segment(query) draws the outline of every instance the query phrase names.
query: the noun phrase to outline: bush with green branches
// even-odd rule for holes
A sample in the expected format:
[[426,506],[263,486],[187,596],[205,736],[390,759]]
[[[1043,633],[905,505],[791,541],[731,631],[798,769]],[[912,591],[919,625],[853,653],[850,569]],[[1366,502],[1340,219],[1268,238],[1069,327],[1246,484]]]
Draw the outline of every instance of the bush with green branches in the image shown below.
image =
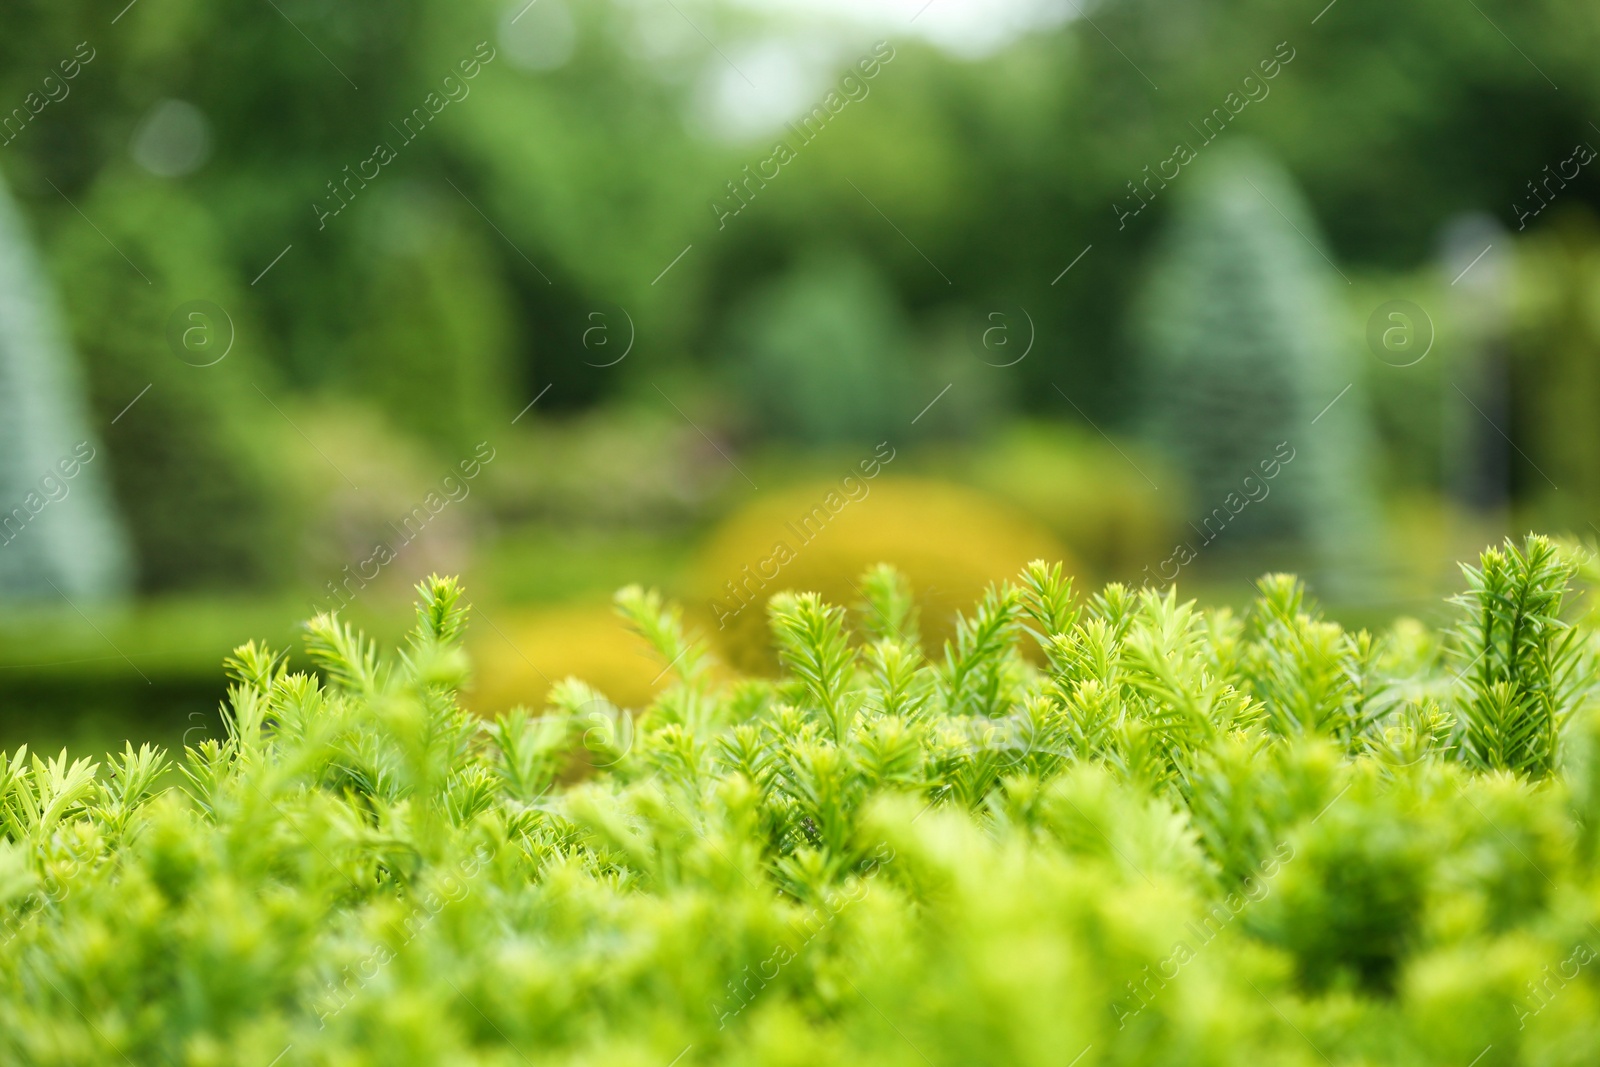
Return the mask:
[[389,656],[329,615],[307,624],[311,674],[252,643],[231,657],[226,736],[168,754],[130,747],[105,762],[17,753],[0,763],[0,1060],[31,1064],[814,1064],[1581,1064],[1600,1056],[1600,986],[1593,963],[1600,915],[1600,716],[1593,711],[1596,635],[1568,618],[1576,555],[1537,537],[1485,553],[1445,634],[1408,622],[1385,634],[1349,633],[1324,617],[1293,578],[1268,576],[1246,617],[1115,584],[1082,598],[1057,567],[1036,563],[988,593],[940,650],[924,646],[912,592],[890,567],[869,571],[849,609],[802,592],[776,595],[768,608],[783,677],[731,678],[657,594],[630,587],[617,603],[673,681],[636,715],[576,679],[557,684],[545,710],[479,720],[458,707],[468,609],[453,580],[426,580],[409,642]]

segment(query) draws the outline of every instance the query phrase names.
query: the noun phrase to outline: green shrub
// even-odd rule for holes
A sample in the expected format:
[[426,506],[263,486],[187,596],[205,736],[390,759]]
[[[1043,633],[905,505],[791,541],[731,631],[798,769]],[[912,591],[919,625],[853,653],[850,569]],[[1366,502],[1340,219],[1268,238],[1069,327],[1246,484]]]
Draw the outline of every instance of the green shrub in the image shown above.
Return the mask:
[[[980,595],[989,583],[1006,577],[1032,557],[1065,555],[1056,540],[1027,516],[982,493],[940,481],[891,477],[892,466],[873,463],[867,468],[882,475],[873,480],[848,467],[832,482],[811,482],[786,489],[768,490],[724,520],[707,538],[695,566],[694,587],[720,651],[733,667],[748,672],[772,671],[777,665],[762,608],[770,596],[785,589],[815,591],[837,603],[858,604],[863,594],[859,575],[877,562],[888,562],[910,579],[929,635],[936,643],[950,636],[955,613]],[[892,459],[893,450],[879,450],[877,456]],[[1076,561],[1068,561],[1069,574],[1076,571]]]
[[1546,522],[1581,530],[1600,499],[1600,433],[1583,413],[1592,411],[1600,396],[1600,365],[1594,357],[1600,338],[1596,294],[1600,289],[1600,226],[1588,208],[1569,204],[1545,231],[1527,236],[1518,244],[1510,340],[1518,422],[1527,427],[1517,442],[1546,478],[1536,472],[1528,477],[1526,488]]
[[[806,593],[775,596],[767,609],[786,673],[772,681],[730,678],[657,595],[630,587],[617,606],[658,658],[665,688],[634,715],[574,679],[554,686],[542,716],[518,708],[489,723],[458,708],[467,608],[452,580],[428,579],[406,647],[387,656],[331,616],[308,623],[309,675],[252,643],[229,658],[228,736],[189,747],[170,772],[164,752],[128,749],[105,764],[19,753],[0,763],[0,1041],[4,1062],[185,1064],[866,1063],[921,1064],[1586,1063],[1598,1055],[1594,850],[1576,847],[1590,814],[1594,635],[1580,630],[1569,684],[1551,685],[1551,658],[1514,653],[1552,638],[1564,571],[1537,537],[1513,553],[1504,585],[1477,581],[1461,600],[1461,636],[1349,635],[1321,620],[1292,579],[1269,577],[1247,619],[1115,585],[1081,598],[1059,568],[1036,562],[986,595],[940,651],[921,643],[907,583],[887,568],[864,575],[854,614]],[[1518,768],[1483,772],[1468,734],[1481,687],[1442,652],[1465,653],[1502,599],[1543,605],[1534,637],[1498,643],[1492,684],[1510,687],[1523,714],[1556,716],[1555,748]]]
[[1375,789],[1371,778],[1361,777],[1351,784],[1373,792],[1356,803],[1332,805],[1324,817],[1306,826],[1290,861],[1286,862],[1272,894],[1252,916],[1254,930],[1269,943],[1283,947],[1293,956],[1300,985],[1319,992],[1333,988],[1356,989],[1375,996],[1391,994],[1401,966],[1418,940],[1431,864],[1425,828],[1412,822],[1391,789]]
[[1015,422],[981,446],[956,457],[940,457],[946,471],[954,467],[979,488],[1011,503],[1047,526],[1073,554],[1102,577],[1131,578],[1171,553],[1182,524],[1172,504],[1176,493],[1159,491],[1157,484],[1171,487],[1180,477],[1130,442],[1112,442],[1086,428],[1041,422]]
[[[354,288],[353,307],[341,316],[350,334],[336,363],[335,383],[348,394],[373,400],[393,421],[434,446],[447,462],[468,451],[485,436],[485,426],[507,425],[517,412],[510,364],[514,340],[507,288],[492,272],[493,250],[452,215],[458,205],[407,186],[396,191],[375,193],[369,211],[361,220],[350,273],[362,280]],[[318,338],[297,340],[300,345],[327,343]]]
[[893,433],[900,436],[917,411],[917,380],[911,365],[909,328],[894,296],[871,264],[853,251],[812,251],[793,270],[755,292],[732,317],[727,345],[733,377],[748,404],[753,425],[761,434],[813,443],[846,442],[868,445]]

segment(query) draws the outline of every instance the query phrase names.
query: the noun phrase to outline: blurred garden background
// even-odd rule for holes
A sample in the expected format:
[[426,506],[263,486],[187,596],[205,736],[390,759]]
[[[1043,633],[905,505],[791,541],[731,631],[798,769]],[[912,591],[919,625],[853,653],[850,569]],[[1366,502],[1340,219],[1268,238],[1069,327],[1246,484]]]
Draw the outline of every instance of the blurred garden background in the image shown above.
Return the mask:
[[433,570],[462,574],[472,600],[477,707],[537,706],[550,682],[578,673],[623,704],[644,701],[660,670],[610,615],[609,594],[630,581],[662,587],[738,670],[766,669],[761,603],[780,588],[816,588],[842,602],[867,564],[888,559],[911,575],[933,635],[984,587],[1034,557],[1063,558],[1082,583],[1170,584],[1209,603],[1243,603],[1258,573],[1298,569],[1335,616],[1353,625],[1430,612],[1458,580],[1452,561],[1511,530],[1593,537],[1600,490],[1600,190],[1591,165],[1600,136],[1600,8],[1570,0],[1419,0],[1405,5],[1127,0],[349,0],[12,0],[0,23],[0,744],[50,746],[212,734],[226,651],[252,636],[286,646],[309,613],[335,608],[386,638],[403,629],[411,584]]

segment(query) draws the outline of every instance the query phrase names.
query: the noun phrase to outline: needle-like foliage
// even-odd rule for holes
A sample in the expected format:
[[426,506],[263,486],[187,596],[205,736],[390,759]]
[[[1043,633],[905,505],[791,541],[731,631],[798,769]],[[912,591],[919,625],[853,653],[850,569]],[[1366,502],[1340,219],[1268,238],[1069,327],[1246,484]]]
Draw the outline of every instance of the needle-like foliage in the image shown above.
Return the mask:
[[617,610],[657,654],[666,686],[647,708],[625,710],[576,678],[556,683],[542,707],[481,720],[458,707],[467,607],[453,580],[422,582],[416,626],[400,651],[388,654],[332,616],[308,624],[309,675],[277,652],[246,644],[229,657],[225,733],[168,756],[132,745],[101,762],[20,752],[0,758],[0,1064],[790,1064],[1350,1064],[1589,1063],[1600,1057],[1600,986],[1589,967],[1600,947],[1600,715],[1590,709],[1593,635],[1561,615],[1574,564],[1565,550],[1535,539],[1486,553],[1459,602],[1464,621],[1446,640],[1404,620],[1385,634],[1348,633],[1322,616],[1292,577],[1268,575],[1245,616],[1116,585],[1081,601],[1060,569],[1037,562],[987,594],[936,659],[924,657],[906,580],[887,567],[861,577],[855,619],[811,593],[775,596],[768,613],[783,672],[778,678],[733,678],[658,594],[630,588]]
[[1521,551],[1512,542],[1483,552],[1479,566],[1462,565],[1469,589],[1452,601],[1463,611],[1455,636],[1467,690],[1460,701],[1465,728],[1461,751],[1474,766],[1484,769],[1507,770],[1538,777],[1548,775],[1555,766],[1561,729],[1575,707],[1579,691],[1577,669],[1582,657],[1578,631],[1559,617],[1577,565],[1546,538],[1530,535]]

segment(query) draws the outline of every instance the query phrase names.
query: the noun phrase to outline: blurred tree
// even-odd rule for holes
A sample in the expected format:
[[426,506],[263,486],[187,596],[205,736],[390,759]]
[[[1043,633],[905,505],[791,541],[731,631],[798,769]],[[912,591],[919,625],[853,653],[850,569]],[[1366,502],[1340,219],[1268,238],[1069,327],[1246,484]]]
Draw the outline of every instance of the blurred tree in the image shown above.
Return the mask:
[[1366,459],[1370,433],[1351,352],[1340,342],[1330,283],[1334,273],[1317,244],[1316,227],[1286,173],[1255,149],[1234,147],[1201,160],[1176,202],[1171,228],[1140,305],[1136,330],[1143,343],[1147,431],[1190,476],[1202,538],[1226,535],[1226,543],[1278,538],[1310,545],[1327,565],[1346,561],[1376,530]]
[[811,443],[834,442],[865,443],[903,435],[916,410],[915,376],[909,363],[907,326],[892,294],[873,267],[853,251],[813,249],[791,271],[756,292],[732,317],[729,347],[733,375],[747,403],[750,422],[763,434]]
[[[1215,109],[1265,86],[1224,133],[1269,143],[1302,180],[1343,261],[1404,271],[1426,259],[1442,220],[1469,207],[1508,210],[1542,166],[1566,156],[1600,100],[1600,8],[1583,0],[1480,0],[1481,13],[1454,0],[1420,0],[1393,8],[1339,4],[1312,17],[1268,0],[1116,0],[984,58],[955,58],[907,36],[869,88],[725,229],[706,205],[773,148],[767,132],[735,145],[706,115],[730,69],[756,41],[810,69],[825,55],[810,106],[871,42],[809,23],[802,34],[770,13],[715,0],[677,8],[632,0],[374,0],[126,4],[125,0],[13,0],[0,39],[0,115],[40,108],[2,148],[43,234],[82,222],[41,180],[46,176],[77,202],[177,100],[210,132],[210,162],[172,182],[216,224],[219,264],[250,280],[292,244],[293,250],[250,291],[264,355],[298,391],[351,381],[347,358],[368,365],[395,305],[441,281],[368,277],[366,222],[381,214],[379,190],[414,181],[447,201],[469,195],[450,225],[464,232],[450,259],[491,249],[455,286],[464,304],[498,305],[509,292],[510,358],[528,397],[555,380],[548,403],[604,401],[629,388],[647,395],[650,374],[712,348],[750,278],[765,276],[810,244],[869,246],[886,285],[913,320],[934,321],[951,307],[1027,306],[1038,317],[1039,347],[1015,372],[1024,403],[1058,413],[1057,381],[1097,420],[1137,403],[1126,338],[1118,335],[1141,264],[1173,197],[1121,228],[1115,206]],[[497,55],[349,211],[320,231],[313,204],[484,43]],[[627,310],[653,355],[599,371],[581,363],[588,314],[613,304]],[[469,334],[434,315],[426,331],[460,344]],[[1266,84],[1258,65],[1280,51],[1295,56]],[[1600,203],[1587,174],[1562,196]],[[63,82],[81,46],[95,57]],[[554,357],[570,356],[570,374],[546,373]],[[959,388],[922,422],[941,420]]]
[[274,466],[274,447],[281,434],[291,433],[269,398],[272,382],[260,366],[243,300],[218,255],[206,215],[152,180],[123,175],[104,178],[82,204],[87,217],[101,220],[99,230],[85,223],[62,232],[54,262],[61,277],[73,279],[67,299],[75,334],[86,359],[95,413],[109,426],[110,470],[137,549],[140,585],[150,591],[260,584],[277,578],[293,562],[283,548],[292,541],[287,495]]
[[[1544,519],[1587,536],[1600,503],[1600,427],[1594,415],[1600,408],[1600,229],[1591,213],[1581,209],[1562,212],[1555,226],[1525,243],[1517,256],[1514,340],[1519,422],[1526,428],[1526,451],[1538,471],[1523,479]],[[1546,475],[1561,489],[1552,489]]]
[[106,597],[122,591],[128,584],[129,558],[125,535],[105,488],[105,451],[89,428],[82,381],[57,321],[56,305],[5,184],[0,180],[0,597]]
[[[359,237],[347,217],[319,232],[311,204],[484,41],[497,56],[380,180],[409,177],[454,198],[440,176],[449,172],[521,255],[508,254],[486,222],[463,216],[496,250],[523,319],[518,337],[576,346],[589,312],[606,303],[624,306],[667,359],[692,350],[721,327],[722,296],[790,250],[821,238],[883,246],[874,257],[913,316],[941,303],[1022,302],[1040,314],[1040,352],[1017,369],[1039,406],[1049,402],[1048,381],[1061,379],[1090,411],[1116,402],[1125,377],[1114,327],[1166,201],[1122,231],[1113,212],[1129,181],[1171,155],[1174,144],[1283,46],[1294,57],[1236,123],[1280,152],[1305,183],[1345,257],[1404,268],[1426,257],[1442,219],[1466,207],[1508,205],[1587,121],[1600,85],[1589,57],[1600,34],[1600,10],[1579,0],[1485,1],[1469,20],[1455,0],[1421,0],[1394,11],[1337,5],[1317,20],[1313,48],[1300,20],[1269,0],[1206,0],[1175,9],[1165,0],[1122,0],[1097,7],[1094,27],[1077,18],[981,60],[955,59],[913,40],[896,40],[897,57],[750,210],[721,230],[706,203],[773,147],[765,134],[737,146],[705,138],[708,88],[747,41],[781,32],[767,15],[712,1],[687,13],[633,0],[579,4],[568,0],[358,0],[335,7],[306,0],[138,5],[19,0],[0,43],[0,107],[20,105],[84,41],[97,56],[10,146],[25,177],[41,169],[74,197],[165,99],[188,100],[209,123],[215,151],[187,188],[219,221],[236,274],[251,279],[291,241],[294,256],[255,289],[278,362],[293,385],[314,388],[336,377],[345,339],[367,327],[350,290]],[[839,73],[869,45],[842,31],[834,43]],[[633,360],[601,379],[611,389],[641,374]],[[862,191],[916,241],[916,250],[887,228]],[[1090,243],[1094,252],[1056,287],[1049,284]],[[649,283],[692,243],[694,248],[659,286]]]
[[1506,353],[1506,324],[1510,287],[1508,275],[1510,236],[1489,214],[1474,211],[1452,219],[1441,234],[1438,266],[1443,276],[1453,279],[1439,308],[1452,325],[1452,343],[1438,354],[1448,377],[1441,431],[1443,488],[1461,507],[1489,516],[1503,515],[1510,499],[1512,468],[1508,434],[1512,404]]
[[459,225],[458,211],[424,188],[404,185],[376,194],[369,216],[362,219],[357,258],[363,267],[353,288],[357,298],[350,318],[362,326],[351,335],[339,362],[344,389],[377,400],[394,425],[429,442],[453,459],[470,454],[472,444],[501,433],[516,412],[507,389],[512,317],[502,277],[495,271],[495,258],[472,228]]

